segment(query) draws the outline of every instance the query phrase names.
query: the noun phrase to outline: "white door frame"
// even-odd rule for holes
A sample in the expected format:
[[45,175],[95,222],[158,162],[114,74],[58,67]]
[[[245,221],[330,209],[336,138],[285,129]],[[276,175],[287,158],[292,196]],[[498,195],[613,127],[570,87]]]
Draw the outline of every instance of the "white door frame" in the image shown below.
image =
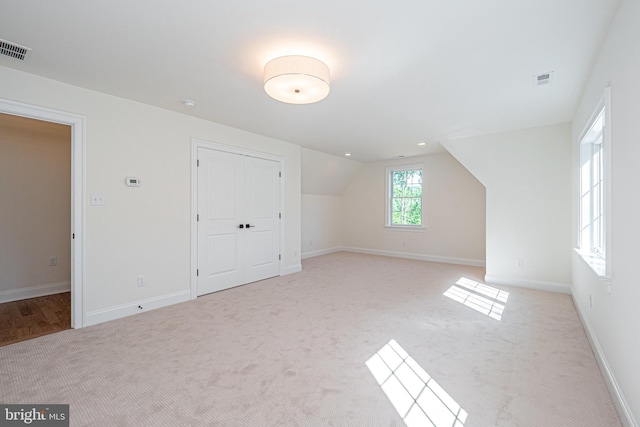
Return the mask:
[[85,235],[86,222],[85,209],[85,183],[86,179],[85,170],[86,159],[85,155],[86,139],[86,118],[82,116],[60,111],[4,99],[0,99],[0,113],[2,113],[56,123],[67,125],[71,126],[71,229],[72,236],[71,245],[71,326],[76,329],[81,328],[86,324],[86,314],[84,308],[84,295],[83,291],[84,279],[85,251],[86,244]]
[[[283,252],[284,244],[284,225],[285,217],[284,213],[285,199],[285,162],[284,157],[223,144],[204,140],[196,138],[191,138],[191,247],[191,299],[197,299],[197,270],[198,266],[197,223],[197,204],[198,200],[197,185],[198,180],[197,159],[198,148],[203,148],[241,155],[249,156],[279,162],[281,172],[282,176],[280,180],[280,211],[282,214],[282,221],[280,225],[280,251]],[[279,268],[279,275],[282,275],[283,267],[283,262],[281,260]]]

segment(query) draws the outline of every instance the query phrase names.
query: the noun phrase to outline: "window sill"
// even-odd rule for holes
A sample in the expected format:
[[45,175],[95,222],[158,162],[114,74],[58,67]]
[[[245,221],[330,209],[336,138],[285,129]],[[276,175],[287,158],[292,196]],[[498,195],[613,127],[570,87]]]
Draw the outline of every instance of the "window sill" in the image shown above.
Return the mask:
[[598,277],[602,281],[611,282],[611,276],[607,275],[606,266],[606,260],[600,256],[597,255],[589,251],[583,251],[578,248],[573,249],[591,269]]
[[412,232],[426,232],[426,227],[424,226],[401,226],[397,225],[393,226],[389,225],[385,225],[386,229],[391,231]]

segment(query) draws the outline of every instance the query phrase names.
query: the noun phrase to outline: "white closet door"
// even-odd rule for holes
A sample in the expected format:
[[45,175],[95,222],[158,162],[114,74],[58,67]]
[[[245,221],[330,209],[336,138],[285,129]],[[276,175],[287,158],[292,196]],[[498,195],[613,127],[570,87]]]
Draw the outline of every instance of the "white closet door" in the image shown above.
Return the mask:
[[247,157],[245,161],[245,215],[250,228],[245,230],[246,244],[246,282],[252,282],[275,276],[279,274],[280,221],[279,216],[280,197],[279,190],[280,186],[279,179],[279,162],[256,158]]
[[198,165],[198,296],[278,275],[279,271],[279,242],[280,230],[279,209],[280,203],[279,162],[203,148],[198,148]]

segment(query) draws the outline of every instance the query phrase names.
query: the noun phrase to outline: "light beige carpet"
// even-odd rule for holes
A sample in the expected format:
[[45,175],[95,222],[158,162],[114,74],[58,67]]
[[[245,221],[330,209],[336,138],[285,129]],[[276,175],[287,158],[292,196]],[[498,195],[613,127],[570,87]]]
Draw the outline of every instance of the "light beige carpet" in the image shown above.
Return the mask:
[[379,426],[426,425],[429,419],[439,427],[452,420],[459,426],[619,426],[619,420],[569,296],[500,286],[503,293],[477,285],[484,273],[483,269],[347,253],[338,253],[305,260],[302,273],[276,278],[205,296],[193,301],[79,330],[71,330],[0,348],[0,401],[7,403],[69,403],[72,426]]

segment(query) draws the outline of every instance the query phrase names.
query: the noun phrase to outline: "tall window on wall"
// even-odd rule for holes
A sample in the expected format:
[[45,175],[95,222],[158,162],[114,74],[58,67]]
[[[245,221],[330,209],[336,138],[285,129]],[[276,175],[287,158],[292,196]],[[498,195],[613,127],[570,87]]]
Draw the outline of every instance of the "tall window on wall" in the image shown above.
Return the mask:
[[610,118],[609,99],[609,91],[607,91],[603,100],[592,117],[580,141],[579,150],[580,154],[579,165],[580,182],[579,195],[579,220],[578,243],[580,254],[597,273],[602,276],[607,275],[608,236],[609,212],[608,203],[610,195],[608,189],[610,172],[608,167],[610,138],[609,125]]
[[393,227],[409,229],[418,229],[424,227],[423,212],[423,168],[419,165],[389,167],[386,169],[387,179],[387,227]]

